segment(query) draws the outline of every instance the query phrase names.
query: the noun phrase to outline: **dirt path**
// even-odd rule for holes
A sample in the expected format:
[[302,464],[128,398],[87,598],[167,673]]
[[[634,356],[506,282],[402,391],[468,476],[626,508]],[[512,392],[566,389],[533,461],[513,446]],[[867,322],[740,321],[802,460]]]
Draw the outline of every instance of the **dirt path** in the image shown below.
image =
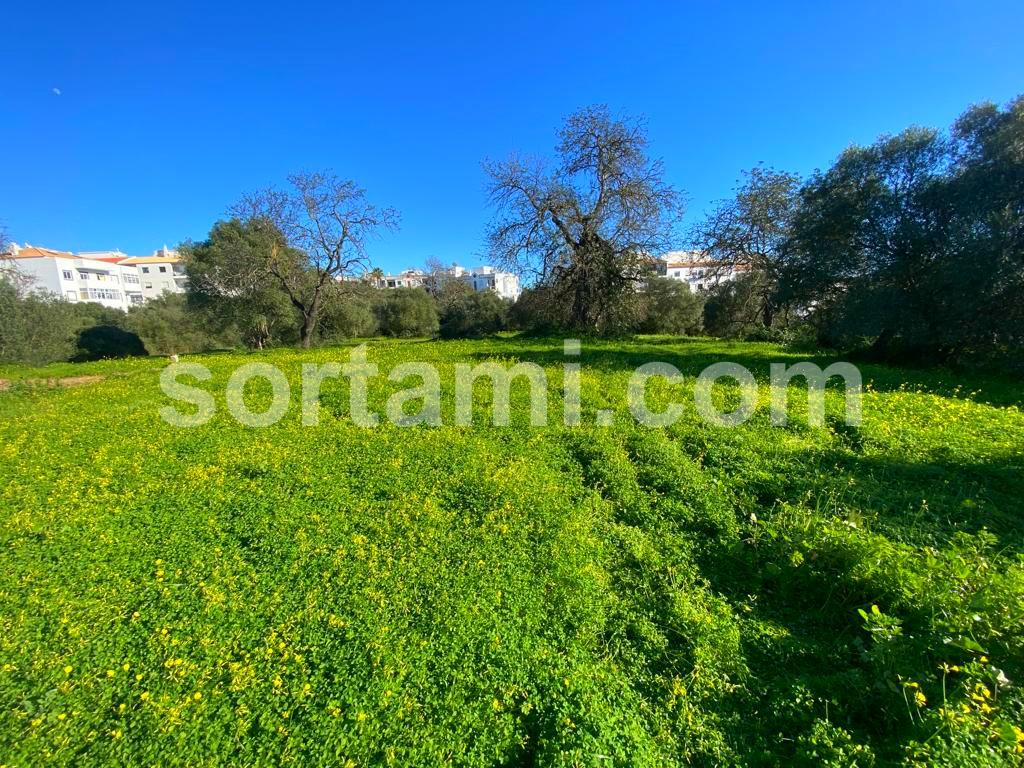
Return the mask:
[[[52,388],[82,386],[97,383],[105,378],[100,375],[85,375],[81,376],[58,378],[56,377],[27,379],[17,382],[30,387],[41,387]],[[4,379],[0,379],[0,392],[10,389],[15,382]]]

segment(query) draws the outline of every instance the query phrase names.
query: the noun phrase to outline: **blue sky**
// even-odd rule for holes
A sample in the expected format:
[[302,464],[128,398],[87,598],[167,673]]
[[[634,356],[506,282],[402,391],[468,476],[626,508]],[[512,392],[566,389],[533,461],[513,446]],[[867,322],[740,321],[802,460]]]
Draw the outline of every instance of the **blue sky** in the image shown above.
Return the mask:
[[843,147],[912,125],[946,126],[970,103],[988,100],[1003,103],[1024,90],[1024,3],[815,3],[776,5],[745,3],[477,3],[458,5],[370,3],[252,3],[9,3],[3,12],[3,62],[0,68],[0,217],[15,240],[77,251],[116,248],[135,254],[203,235],[242,192],[282,181],[290,171],[329,168],[362,184],[372,200],[401,210],[402,230],[372,243],[372,261],[388,270],[421,264],[430,256],[467,265],[485,262],[482,233],[488,219],[480,161],[510,151],[550,153],[561,118],[580,106],[597,103],[647,119],[652,154],[664,160],[668,180],[689,195],[687,223],[731,190],[741,171],[759,162],[802,173],[827,165]]

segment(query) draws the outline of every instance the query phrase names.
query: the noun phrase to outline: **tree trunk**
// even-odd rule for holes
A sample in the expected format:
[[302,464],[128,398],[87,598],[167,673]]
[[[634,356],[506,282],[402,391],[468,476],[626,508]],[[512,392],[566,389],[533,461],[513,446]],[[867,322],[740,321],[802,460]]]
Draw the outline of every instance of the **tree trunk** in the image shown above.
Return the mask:
[[305,349],[310,349],[312,337],[315,326],[315,319],[310,312],[309,314],[304,314],[300,332],[300,339],[301,347]]
[[775,317],[775,310],[773,302],[766,297],[763,301],[762,321],[765,328],[772,328]]
[[303,312],[303,320],[300,333],[300,340],[302,348],[306,349],[310,349],[313,336],[316,330],[320,306],[320,302],[321,296],[318,290],[313,299],[308,310]]

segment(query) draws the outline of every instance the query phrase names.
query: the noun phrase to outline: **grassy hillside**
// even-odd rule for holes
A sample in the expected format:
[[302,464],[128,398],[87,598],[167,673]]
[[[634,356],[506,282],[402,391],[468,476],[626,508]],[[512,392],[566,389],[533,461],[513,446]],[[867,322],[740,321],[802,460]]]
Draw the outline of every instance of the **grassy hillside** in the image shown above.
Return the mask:
[[[320,426],[300,425],[298,384],[302,362],[345,361],[346,348],[188,358],[210,367],[218,411],[210,424],[185,430],[164,424],[157,358],[0,371],[10,383],[0,397],[0,760],[10,765],[539,765],[626,766],[694,764],[1018,764],[1024,751],[1024,556],[1024,393],[1017,382],[865,366],[864,422],[859,428],[840,423],[840,394],[829,393],[827,427],[810,428],[799,405],[786,428],[771,427],[764,407],[742,428],[704,425],[692,410],[692,378],[712,361],[742,362],[764,383],[770,362],[804,359],[770,345],[653,339],[583,345],[583,427],[564,428],[552,385],[552,427],[528,427],[524,386],[513,390],[517,416],[509,427],[486,426],[486,396],[480,391],[475,427],[357,427],[348,419],[346,380],[324,382]],[[474,342],[370,342],[370,358],[385,374],[400,361],[433,361],[442,374],[445,421],[450,424],[455,363],[537,361],[561,383],[562,343],[508,339]],[[225,381],[238,364],[255,360],[276,363],[291,380],[293,404],[279,424],[260,430],[237,425],[223,406]],[[672,363],[689,375],[686,385],[651,384],[652,401],[689,403],[685,417],[667,431],[638,427],[626,408],[626,385],[634,366],[654,360]],[[399,383],[371,382],[371,404],[379,410]],[[52,389],[38,378],[88,375],[104,378]],[[613,426],[593,425],[601,409],[616,411]]]

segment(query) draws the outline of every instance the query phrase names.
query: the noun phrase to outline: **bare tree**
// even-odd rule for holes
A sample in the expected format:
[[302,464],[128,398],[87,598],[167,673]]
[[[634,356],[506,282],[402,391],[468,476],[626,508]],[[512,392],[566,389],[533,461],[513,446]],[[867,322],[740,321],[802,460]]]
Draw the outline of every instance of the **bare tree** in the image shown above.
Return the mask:
[[715,283],[728,275],[745,274],[750,277],[753,290],[740,292],[752,306],[744,307],[758,316],[765,327],[772,327],[778,309],[776,293],[790,241],[793,219],[798,207],[800,180],[794,175],[759,166],[744,174],[745,178],[732,199],[723,201],[696,226],[691,234],[693,245],[715,264],[708,270]]
[[16,268],[11,251],[11,244],[8,237],[6,227],[0,223],[0,280],[6,280],[17,286],[22,280],[22,275]]
[[11,285],[18,291],[29,290],[33,284],[34,280],[30,273],[25,272],[18,268],[18,263],[15,257],[15,243],[11,242],[7,234],[6,227],[0,223],[0,281],[5,281]]
[[681,196],[662,181],[663,165],[646,157],[647,140],[640,121],[612,117],[606,106],[593,106],[572,114],[559,133],[558,165],[549,171],[544,162],[513,157],[503,162],[486,162],[484,167],[490,178],[489,197],[498,212],[487,233],[494,260],[521,273],[532,273],[541,287],[547,288],[564,309],[566,323],[582,330],[608,330],[619,304],[647,274],[652,255],[670,248],[674,227],[682,212]]
[[246,195],[230,211],[231,215],[244,221],[280,232],[284,239],[270,237],[266,255],[266,270],[278,282],[301,317],[300,339],[303,347],[308,348],[314,335],[326,292],[338,279],[363,273],[368,265],[366,247],[368,240],[382,229],[396,230],[399,218],[395,209],[375,207],[366,201],[364,191],[352,181],[341,179],[329,172],[290,174],[288,189],[271,188]]
[[443,294],[452,282],[463,282],[452,273],[453,265],[449,266],[433,255],[426,259],[424,287],[430,294],[436,298]]

